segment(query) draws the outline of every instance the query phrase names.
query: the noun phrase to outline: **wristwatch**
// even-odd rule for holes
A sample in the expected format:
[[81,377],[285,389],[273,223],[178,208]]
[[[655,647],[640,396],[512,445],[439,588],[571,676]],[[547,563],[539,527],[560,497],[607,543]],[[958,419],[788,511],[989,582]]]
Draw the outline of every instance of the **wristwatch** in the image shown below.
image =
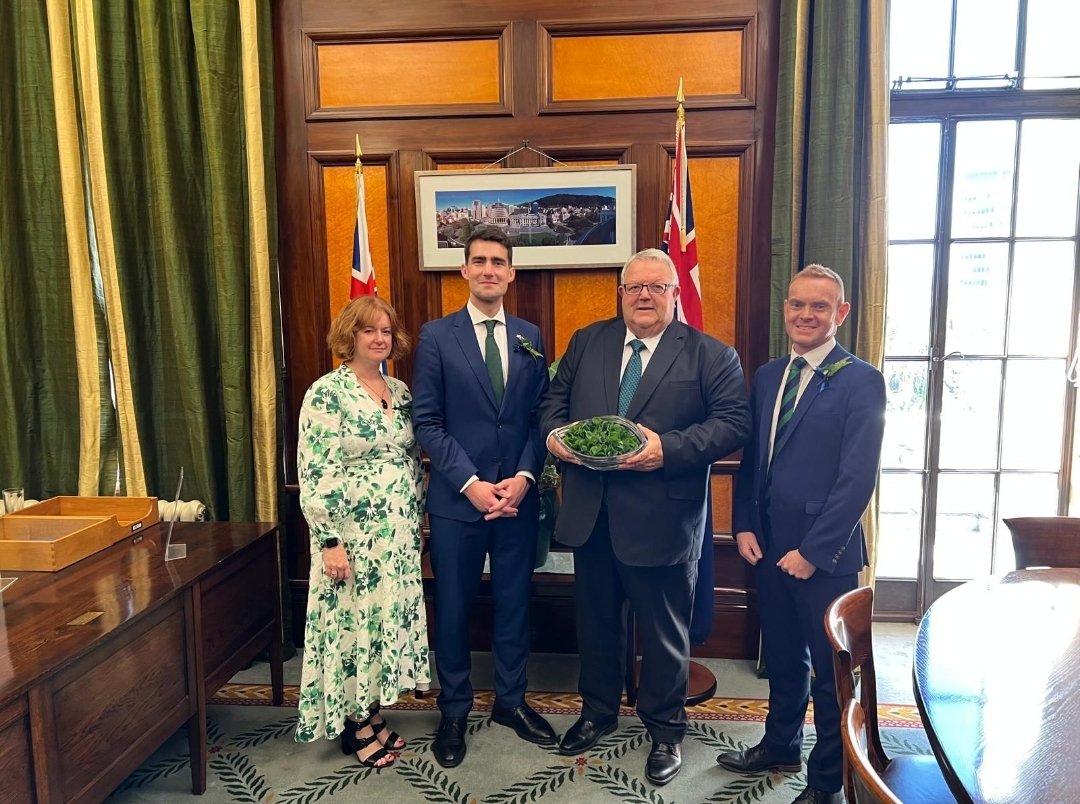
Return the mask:
[[324,549],[337,547],[341,543],[337,537],[330,537],[322,541],[322,548]]

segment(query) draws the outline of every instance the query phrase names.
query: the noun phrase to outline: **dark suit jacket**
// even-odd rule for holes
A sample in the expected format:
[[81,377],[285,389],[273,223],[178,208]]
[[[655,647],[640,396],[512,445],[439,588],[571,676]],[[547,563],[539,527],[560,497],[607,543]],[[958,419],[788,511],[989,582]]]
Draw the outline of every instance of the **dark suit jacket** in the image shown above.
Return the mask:
[[[563,463],[563,497],[555,538],[574,547],[585,543],[605,502],[613,549],[620,562],[636,566],[666,566],[698,559],[701,550],[710,464],[742,446],[749,435],[750,418],[741,366],[734,350],[714,338],[676,321],[669,324],[649,361],[626,416],[660,434],[665,466],[652,472],[600,471]],[[621,366],[626,330],[622,317],[595,323],[574,333],[541,410],[541,432],[546,436],[551,430],[581,419],[617,413]]]
[[[733,531],[754,531],[764,553],[781,554],[795,548],[819,570],[833,574],[858,573],[868,562],[860,518],[866,509],[876,482],[884,429],[885,391],[882,373],[837,345],[822,364],[830,364],[848,357],[853,361],[824,382],[818,377],[811,378],[786,429],[769,472],[768,445],[776,396],[787,372],[789,357],[779,358],[761,367],[755,374],[751,397],[755,434],[744,451],[734,490]],[[772,543],[768,544],[762,522],[767,499]]]
[[[538,406],[549,384],[546,359],[533,357],[519,347],[518,334],[529,340],[537,350],[543,349],[540,331],[534,324],[506,314],[509,365],[502,405],[498,408],[469,313],[464,309],[423,325],[415,355],[413,379],[413,423],[419,441],[431,460],[432,469],[426,504],[431,514],[465,522],[480,520],[481,514],[459,490],[474,473],[481,481],[496,482],[524,470],[539,479],[547,453],[537,427]],[[526,499],[536,495],[532,489]]]

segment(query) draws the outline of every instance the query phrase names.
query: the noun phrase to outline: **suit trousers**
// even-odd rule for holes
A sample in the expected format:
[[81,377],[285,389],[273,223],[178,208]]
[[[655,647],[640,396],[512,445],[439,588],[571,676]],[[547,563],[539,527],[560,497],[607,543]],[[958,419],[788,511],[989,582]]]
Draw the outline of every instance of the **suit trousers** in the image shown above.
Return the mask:
[[633,607],[641,640],[642,657],[637,709],[640,717],[654,742],[682,743],[687,724],[685,706],[689,668],[689,624],[693,606],[697,561],[683,562],[668,566],[630,566],[616,559],[608,529],[606,509],[602,508],[588,540],[574,549],[578,647],[581,660],[579,690],[583,701],[582,718],[593,721],[606,721],[618,716],[625,675],[625,613],[627,604]]
[[798,580],[775,566],[782,556],[780,552],[767,550],[755,569],[763,654],[769,676],[769,708],[763,742],[770,755],[787,758],[801,753],[804,720],[811,691],[814,703],[814,718],[817,741],[807,761],[807,784],[825,792],[836,792],[842,788],[843,750],[831,647],[824,629],[825,610],[836,597],[858,586],[858,574],[830,575],[819,570],[807,580]]
[[431,515],[430,557],[435,581],[435,650],[436,668],[441,689],[438,699],[439,708],[445,717],[465,717],[472,708],[471,657],[469,646],[469,624],[474,600],[482,578],[485,556],[490,554],[490,573],[493,610],[492,648],[496,705],[501,709],[512,709],[523,703],[527,683],[526,667],[529,650],[529,601],[536,546],[536,528],[517,518],[501,518],[490,521],[464,522]]

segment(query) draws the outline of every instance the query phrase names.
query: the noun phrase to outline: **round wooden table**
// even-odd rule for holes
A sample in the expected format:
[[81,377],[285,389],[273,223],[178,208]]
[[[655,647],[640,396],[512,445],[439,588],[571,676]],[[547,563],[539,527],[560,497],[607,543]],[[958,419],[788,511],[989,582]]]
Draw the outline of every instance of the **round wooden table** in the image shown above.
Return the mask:
[[928,609],[921,622],[915,643],[914,693],[931,746],[953,793],[960,802],[1080,802],[1080,569],[1025,570],[973,581],[946,593]]

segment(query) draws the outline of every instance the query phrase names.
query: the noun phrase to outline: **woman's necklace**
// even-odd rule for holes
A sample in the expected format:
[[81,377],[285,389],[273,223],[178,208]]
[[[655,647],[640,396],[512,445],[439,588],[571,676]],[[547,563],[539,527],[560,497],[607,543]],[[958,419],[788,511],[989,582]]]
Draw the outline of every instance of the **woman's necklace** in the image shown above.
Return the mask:
[[[378,399],[384,411],[389,409],[389,406],[384,396],[369,384],[354,370],[354,373],[358,380],[374,394]],[[384,390],[388,390],[388,387],[384,377],[380,376]]]

